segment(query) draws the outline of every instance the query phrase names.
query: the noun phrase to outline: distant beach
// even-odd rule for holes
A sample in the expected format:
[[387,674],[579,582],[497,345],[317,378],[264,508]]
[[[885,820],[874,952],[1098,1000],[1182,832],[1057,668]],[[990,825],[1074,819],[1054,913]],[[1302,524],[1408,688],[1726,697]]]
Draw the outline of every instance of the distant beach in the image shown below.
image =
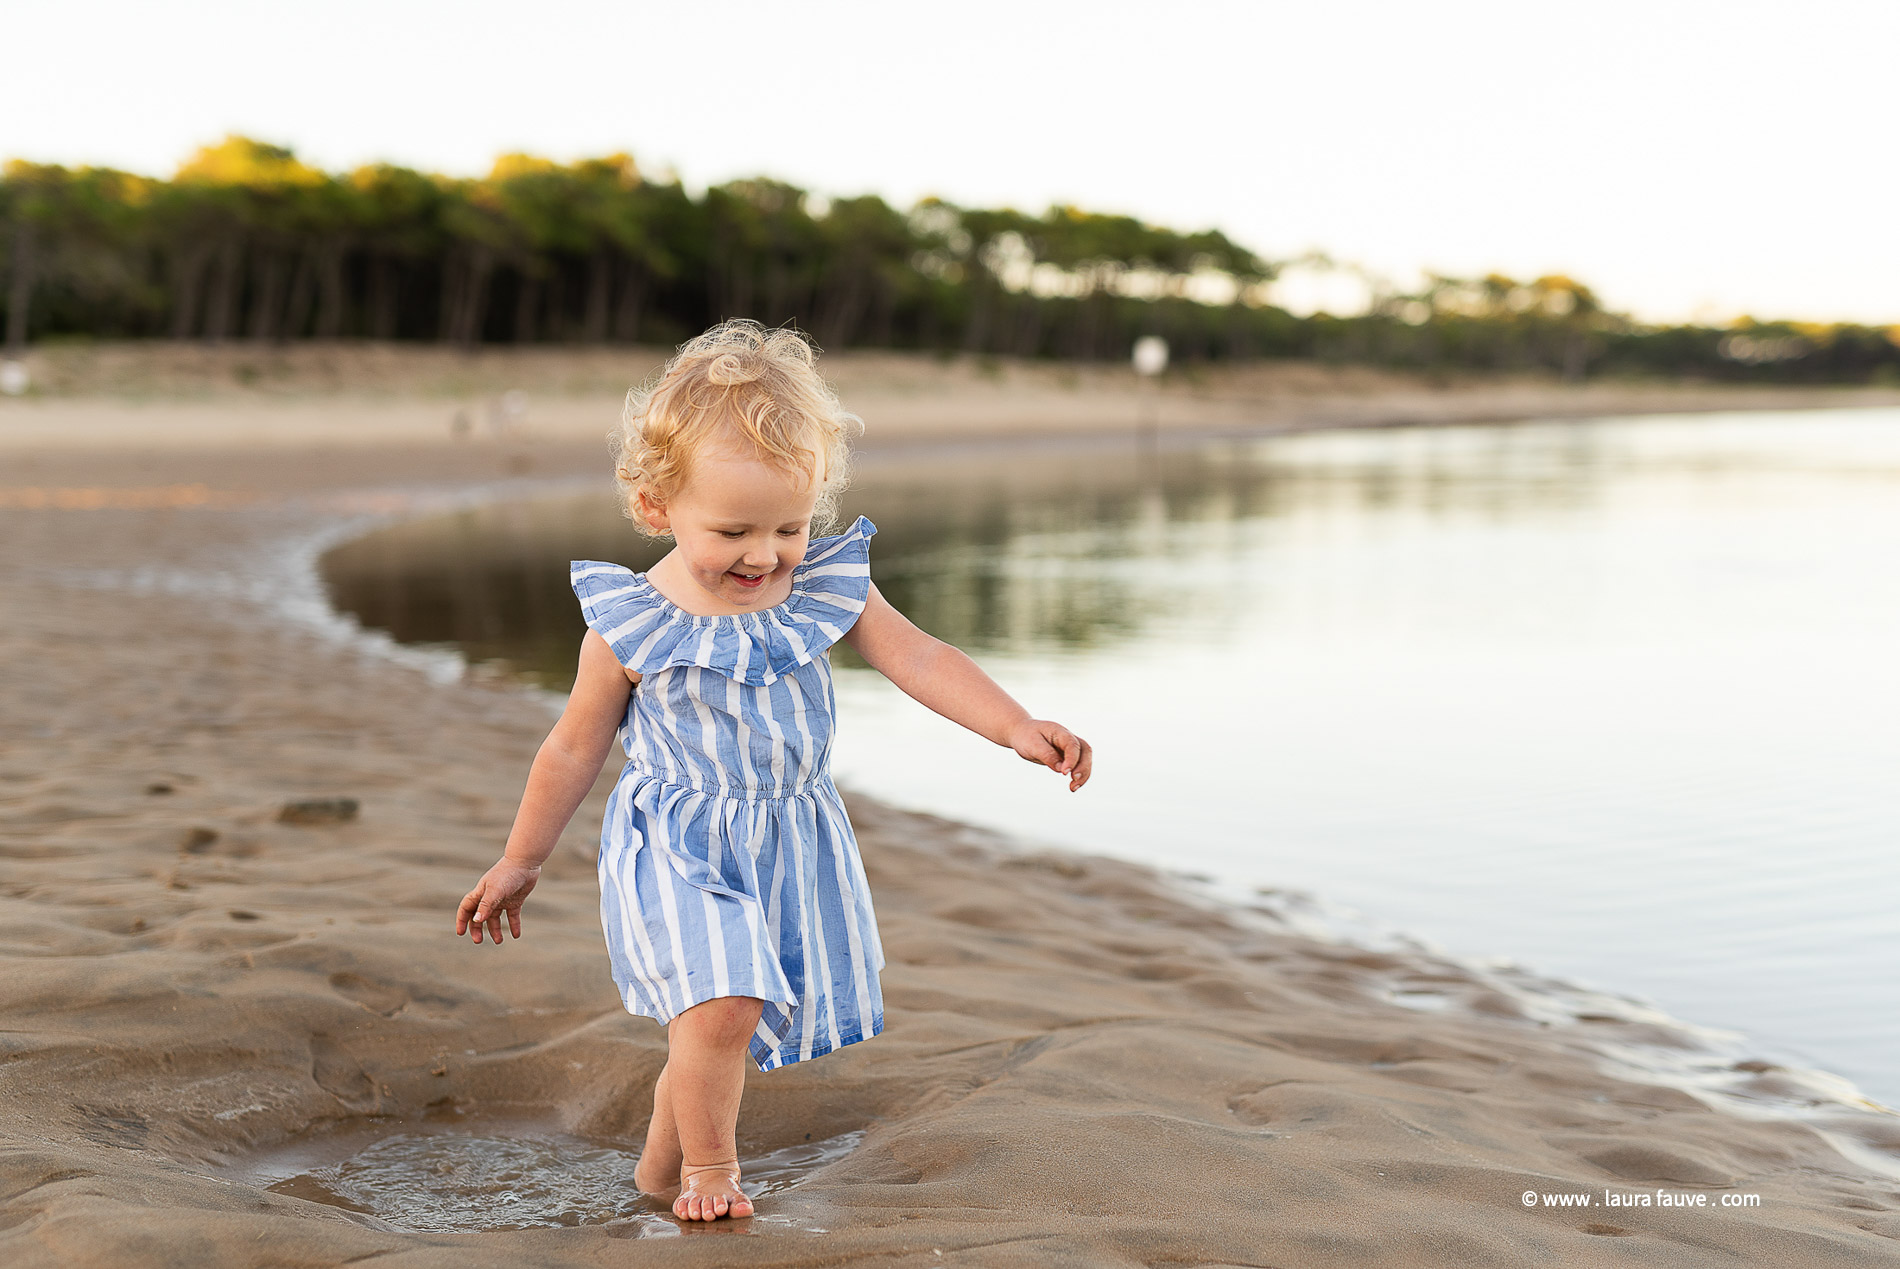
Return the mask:
[[[371,347],[204,350],[97,346],[34,353],[35,396],[0,401],[0,641],[14,670],[0,688],[11,739],[3,759],[8,1110],[0,1118],[1,1241],[26,1263],[138,1263],[157,1245],[205,1264],[258,1264],[260,1244],[321,1264],[388,1254],[566,1263],[733,1263],[731,1246],[641,1243],[681,1232],[665,1215],[632,1207],[612,1223],[482,1234],[384,1221],[303,1172],[277,1180],[270,1161],[351,1134],[544,1132],[634,1149],[665,1048],[661,1030],[620,1010],[601,950],[592,854],[611,767],[565,837],[530,905],[527,938],[498,950],[453,939],[453,906],[500,841],[549,716],[542,699],[441,657],[372,647],[322,610],[315,551],[391,518],[605,475],[605,437],[625,388],[658,365],[659,353],[397,353]],[[685,1233],[764,1236],[744,1257],[783,1263],[1522,1265],[1890,1264],[1900,1228],[1895,1117],[1842,1105],[1799,1120],[1725,1114],[1683,1091],[1606,1075],[1600,1044],[1687,1045],[1663,1019],[1542,1019],[1468,968],[1421,953],[1364,949],[1303,933],[1272,906],[1216,908],[1154,870],[1102,856],[1051,852],[860,797],[852,802],[889,958],[886,1032],[866,1045],[748,1081],[740,1151],[748,1160],[838,1142],[786,1176],[751,1221]],[[1120,370],[847,353],[824,363],[876,447],[1168,430],[1177,435],[1696,410],[1900,403],[1900,392],[1427,380],[1298,364],[1175,376],[1150,395]],[[1430,1012],[1392,998],[1424,988],[1447,1000]],[[1778,1072],[1737,1070],[1773,1093]]]
[[[214,450],[222,446],[417,445],[447,440],[595,445],[617,419],[627,388],[658,370],[666,351],[648,348],[454,348],[346,343],[204,345],[150,342],[37,347],[23,359],[34,387],[26,397],[0,399],[0,449],[134,447]],[[847,405],[866,419],[865,446],[1119,435],[1147,428],[1179,434],[1256,434],[1317,428],[1734,410],[1900,405],[1897,387],[1783,386],[1607,379],[1568,385],[1550,376],[1425,374],[1299,361],[1178,366],[1156,381],[1142,381],[1126,366],[844,351],[822,362]]]

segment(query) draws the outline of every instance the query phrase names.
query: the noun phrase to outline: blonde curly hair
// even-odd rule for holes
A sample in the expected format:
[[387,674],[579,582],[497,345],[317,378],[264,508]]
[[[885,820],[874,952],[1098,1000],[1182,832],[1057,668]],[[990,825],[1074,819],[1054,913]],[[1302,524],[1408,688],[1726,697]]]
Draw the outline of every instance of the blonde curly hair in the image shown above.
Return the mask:
[[846,410],[816,370],[816,350],[801,333],[788,328],[768,329],[751,319],[731,319],[682,344],[655,379],[629,392],[619,427],[608,438],[617,455],[615,471],[625,514],[644,535],[658,537],[639,512],[639,494],[663,506],[689,479],[694,459],[711,441],[742,439],[755,449],[760,459],[795,476],[817,481],[820,490],[813,519],[814,528],[830,523],[848,476],[850,437],[863,421]]

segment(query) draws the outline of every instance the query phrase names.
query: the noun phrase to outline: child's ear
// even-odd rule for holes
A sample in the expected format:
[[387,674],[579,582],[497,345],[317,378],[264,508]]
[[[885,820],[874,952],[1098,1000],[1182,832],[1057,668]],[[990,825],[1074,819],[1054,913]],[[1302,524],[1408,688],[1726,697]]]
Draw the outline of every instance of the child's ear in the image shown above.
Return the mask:
[[665,533],[670,527],[665,505],[652,498],[648,489],[642,488],[636,494],[638,512],[650,530],[656,533]]

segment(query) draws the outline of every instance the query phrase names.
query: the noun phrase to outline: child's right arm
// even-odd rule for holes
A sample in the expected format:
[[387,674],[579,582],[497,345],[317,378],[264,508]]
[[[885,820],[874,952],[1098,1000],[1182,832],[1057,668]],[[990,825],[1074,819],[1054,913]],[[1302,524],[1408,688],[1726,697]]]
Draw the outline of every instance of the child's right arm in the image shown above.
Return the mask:
[[492,942],[501,943],[501,917],[505,911],[513,938],[521,938],[520,907],[538,880],[541,865],[552,852],[562,831],[597,779],[623,717],[633,682],[600,635],[590,629],[582,644],[575,683],[563,713],[538,751],[503,856],[460,903],[455,931],[481,943],[484,924]]

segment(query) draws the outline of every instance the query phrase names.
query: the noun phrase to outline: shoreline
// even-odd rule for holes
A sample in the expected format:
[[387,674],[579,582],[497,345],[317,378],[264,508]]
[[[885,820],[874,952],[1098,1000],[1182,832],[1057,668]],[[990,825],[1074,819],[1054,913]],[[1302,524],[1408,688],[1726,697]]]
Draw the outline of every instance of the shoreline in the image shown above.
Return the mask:
[[[11,550],[0,568],[0,641],[41,674],[5,687],[7,711],[36,745],[8,759],[10,1088],[0,1165],[7,1241],[55,1259],[108,1259],[155,1240],[192,1239],[209,1263],[248,1263],[261,1236],[323,1264],[362,1254],[486,1249],[576,1265],[640,1257],[610,1226],[483,1235],[418,1235],[367,1226],[321,1205],[217,1182],[217,1166],[336,1124],[400,1121],[446,1099],[477,1121],[508,1106],[539,1108],[579,1135],[636,1142],[664,1040],[621,1012],[599,958],[590,849],[602,786],[577,815],[530,910],[529,939],[478,961],[436,931],[506,819],[547,715],[529,694],[462,675],[459,681],[266,616],[271,595],[227,579],[255,567],[255,544],[392,515],[484,480],[501,495],[598,469],[599,449],[548,439],[456,446],[34,453],[39,486],[137,491],[211,475],[241,503],[0,507]],[[743,1150],[863,1129],[860,1147],[775,1196],[774,1263],[887,1262],[933,1246],[977,1264],[1189,1259],[1314,1264],[1622,1263],[1641,1247],[1674,1263],[1884,1263],[1900,1230],[1900,1191],[1839,1152],[1830,1118],[1752,1122],[1665,1087],[1617,1079],[1507,993],[1425,958],[1249,926],[1189,904],[1165,872],[1100,856],[1020,850],[993,834],[851,797],[891,958],[886,1035],[748,1083]],[[1751,1213],[1545,1212],[1517,1204],[1523,1190],[1761,1192],[1769,1201]],[[361,794],[362,819],[324,829],[278,825],[273,808],[289,797]],[[1657,1019],[1598,1017],[1576,1024],[1612,1043],[1683,1047]],[[1230,1181],[1198,1223],[1183,1224],[1164,1193],[1195,1187],[1211,1166]],[[1394,982],[1463,995],[1460,1011],[1424,1012],[1384,998]],[[1734,1070],[1762,1093],[1801,1101],[1799,1072]],[[668,1261],[730,1263],[733,1246],[670,1244]],[[1141,1158],[1131,1175],[1061,1161]]]

